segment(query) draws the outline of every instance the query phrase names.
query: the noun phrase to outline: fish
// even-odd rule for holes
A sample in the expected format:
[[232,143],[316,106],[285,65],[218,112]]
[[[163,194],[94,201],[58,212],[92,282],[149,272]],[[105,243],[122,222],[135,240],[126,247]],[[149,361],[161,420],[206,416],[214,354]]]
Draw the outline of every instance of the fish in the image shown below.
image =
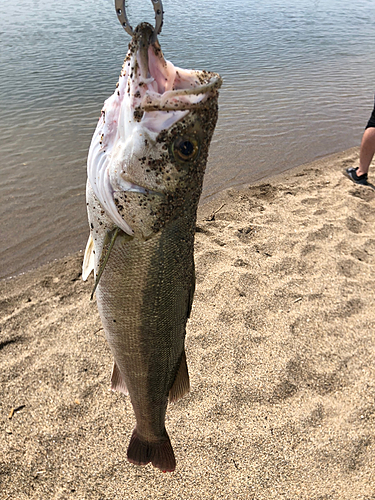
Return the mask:
[[181,69],[165,59],[158,40],[150,23],[140,23],[134,31],[115,91],[105,102],[88,152],[86,198],[90,234],[84,255],[82,275],[85,281],[93,270],[96,283],[96,300],[107,342],[114,359],[110,388],[130,396],[136,422],[127,451],[128,462],[138,465],[151,464],[163,472],[176,470],[176,458],[164,423],[168,402],[175,402],[189,391],[190,385],[185,350],[186,324],[191,312],[195,288],[194,241],[198,203],[200,198],[210,143],[218,117],[218,93],[222,80],[219,74],[202,70]]

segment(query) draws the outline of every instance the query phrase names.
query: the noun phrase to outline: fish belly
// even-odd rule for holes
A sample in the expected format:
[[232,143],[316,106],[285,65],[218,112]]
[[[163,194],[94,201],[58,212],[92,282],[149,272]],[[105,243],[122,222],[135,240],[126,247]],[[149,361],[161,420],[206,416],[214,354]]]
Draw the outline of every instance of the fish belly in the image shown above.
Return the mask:
[[116,366],[130,395],[136,418],[136,436],[146,447],[169,441],[165,428],[165,416],[169,393],[175,380],[181,364],[185,362],[184,351],[185,329],[191,307],[194,291],[194,266],[193,253],[195,218],[183,216],[170,221],[156,234],[146,241],[125,235],[118,237],[110,255],[97,289],[97,303],[108,343],[114,357]]

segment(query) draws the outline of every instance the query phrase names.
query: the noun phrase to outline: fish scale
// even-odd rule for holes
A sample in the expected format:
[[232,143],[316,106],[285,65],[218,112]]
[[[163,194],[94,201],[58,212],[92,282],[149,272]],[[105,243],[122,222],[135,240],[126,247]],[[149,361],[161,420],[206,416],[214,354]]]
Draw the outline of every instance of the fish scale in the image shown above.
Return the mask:
[[[98,287],[97,294],[98,308],[103,321],[106,337],[118,366],[126,366],[126,373],[121,373],[129,391],[137,420],[137,431],[146,440],[153,440],[165,434],[164,420],[169,392],[175,379],[184,350],[185,327],[194,286],[194,267],[191,248],[193,244],[192,227],[183,219],[178,219],[164,230],[148,241],[134,240],[123,243],[120,238],[112,251]],[[153,377],[155,373],[159,374],[158,378]]]
[[177,68],[165,60],[151,26],[143,23],[136,28],[115,93],[106,101],[90,146],[88,158],[87,205],[90,233],[83,264],[83,280],[94,270],[97,303],[105,334],[114,359],[111,388],[129,394],[137,422],[127,450],[128,461],[138,465],[152,464],[163,471],[174,471],[176,463],[173,450],[164,424],[168,401],[176,401],[190,390],[185,351],[186,324],[191,311],[195,285],[193,250],[196,216],[210,144],[218,114],[218,90],[222,79],[215,73]]

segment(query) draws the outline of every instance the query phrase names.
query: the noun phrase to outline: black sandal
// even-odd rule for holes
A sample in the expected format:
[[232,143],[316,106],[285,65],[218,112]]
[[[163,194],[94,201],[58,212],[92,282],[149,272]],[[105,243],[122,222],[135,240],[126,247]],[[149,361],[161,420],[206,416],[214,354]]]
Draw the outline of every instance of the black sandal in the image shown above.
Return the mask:
[[367,173],[360,175],[362,176],[357,176],[356,172],[358,168],[351,167],[347,169],[344,173],[347,177],[355,183],[358,184],[363,185],[367,185],[368,183],[368,177]]

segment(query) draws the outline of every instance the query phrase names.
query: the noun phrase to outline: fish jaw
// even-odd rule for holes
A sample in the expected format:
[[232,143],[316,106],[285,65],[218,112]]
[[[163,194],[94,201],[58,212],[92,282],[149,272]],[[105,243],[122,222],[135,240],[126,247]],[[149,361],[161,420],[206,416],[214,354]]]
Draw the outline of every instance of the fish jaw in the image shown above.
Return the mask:
[[[115,225],[130,235],[134,235],[134,227],[119,213],[115,200],[115,192],[162,193],[173,191],[174,187],[171,183],[165,185],[155,178],[154,172],[147,168],[145,161],[152,154],[153,162],[165,163],[166,155],[165,145],[159,140],[160,134],[171,129],[174,125],[190,114],[192,110],[204,107],[212,96],[217,96],[217,90],[221,84],[221,79],[217,74],[200,71],[182,69],[165,60],[158,41],[151,42],[153,31],[149,24],[143,23],[137,27],[122,69],[116,91],[105,101],[100,118],[91,142],[88,158],[88,179],[95,194],[104,209]],[[177,186],[180,176],[176,174],[173,178]]]

